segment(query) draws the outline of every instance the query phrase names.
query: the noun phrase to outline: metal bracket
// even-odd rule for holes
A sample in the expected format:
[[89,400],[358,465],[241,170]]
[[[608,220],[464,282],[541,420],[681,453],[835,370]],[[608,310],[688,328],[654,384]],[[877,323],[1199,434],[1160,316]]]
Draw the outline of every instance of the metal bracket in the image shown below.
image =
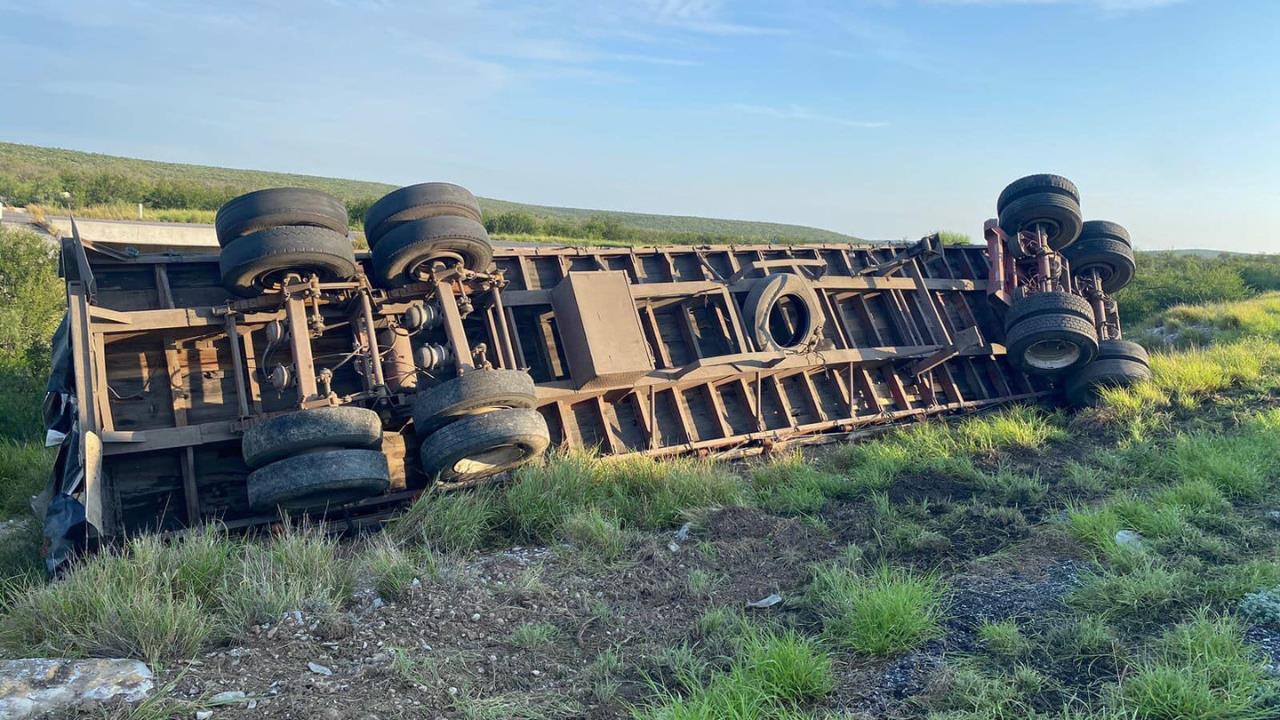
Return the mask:
[[891,259],[863,269],[859,274],[877,276],[886,276],[899,269],[916,259],[922,257],[928,257],[941,254],[943,245],[940,237],[937,233],[925,237],[904,251],[897,254]]
[[957,333],[952,343],[942,348],[917,362],[913,368],[912,373],[916,378],[926,373],[945,362],[972,348],[980,346],[982,342],[981,334],[976,326],[971,326]]

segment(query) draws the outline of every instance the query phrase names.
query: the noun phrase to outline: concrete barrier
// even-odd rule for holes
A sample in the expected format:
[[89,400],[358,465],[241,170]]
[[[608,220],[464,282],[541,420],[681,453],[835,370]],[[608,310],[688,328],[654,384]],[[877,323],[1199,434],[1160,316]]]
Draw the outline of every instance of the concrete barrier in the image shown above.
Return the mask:
[[[76,224],[82,238],[92,241],[141,246],[160,245],[175,247],[219,247],[213,225],[119,221],[84,219],[76,218]],[[49,220],[61,236],[71,236],[71,221],[67,218],[58,217]]]

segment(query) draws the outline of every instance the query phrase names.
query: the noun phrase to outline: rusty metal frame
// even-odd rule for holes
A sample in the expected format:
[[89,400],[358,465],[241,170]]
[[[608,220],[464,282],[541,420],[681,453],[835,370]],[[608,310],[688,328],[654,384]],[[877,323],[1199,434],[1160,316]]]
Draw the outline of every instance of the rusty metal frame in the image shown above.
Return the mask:
[[[998,306],[1027,279],[1010,259],[998,229],[988,226],[988,246],[943,248],[935,235],[913,245],[759,245],[638,248],[521,247],[497,249],[492,273],[435,268],[419,283],[395,290],[373,289],[363,275],[349,282],[290,281],[284,293],[245,300],[227,296],[217,283],[216,254],[121,255],[72,238],[63,247],[84,431],[101,440],[102,480],[85,494],[95,507],[92,523],[104,534],[136,530],[144,511],[130,506],[137,474],[155,473],[145,490],[167,500],[155,508],[182,507],[182,518],[153,520],[159,530],[214,516],[234,525],[263,522],[236,499],[238,440],[245,427],[273,414],[329,404],[357,403],[382,413],[388,434],[407,435],[391,460],[399,492],[357,504],[349,513],[375,513],[421,490],[407,410],[413,388],[388,381],[379,333],[396,330],[409,307],[430,305],[440,321],[412,341],[438,343],[452,351],[447,369],[424,375],[419,385],[487,366],[529,370],[535,377],[539,409],[560,446],[595,447],[607,454],[743,456],[789,444],[826,443],[929,414],[972,411],[998,404],[1040,398],[1051,391],[1045,382],[1022,375],[1005,362]],[[552,291],[571,273],[621,272],[652,364],[630,376],[576,378],[563,358]],[[754,335],[743,303],[757,284],[780,272],[802,276],[815,295],[822,333],[801,351],[766,351]],[[134,402],[133,395],[151,399],[153,365],[164,364],[163,404]],[[267,371],[281,364],[293,368],[287,388],[267,383]],[[123,500],[102,489],[114,475],[122,478]],[[266,333],[270,326],[288,330],[274,346]]]

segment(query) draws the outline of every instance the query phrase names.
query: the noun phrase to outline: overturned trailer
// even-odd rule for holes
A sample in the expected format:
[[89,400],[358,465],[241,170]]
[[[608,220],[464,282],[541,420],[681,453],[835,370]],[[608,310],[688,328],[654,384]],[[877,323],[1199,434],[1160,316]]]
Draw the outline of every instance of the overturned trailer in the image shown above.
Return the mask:
[[218,248],[120,247],[72,236],[61,245],[68,306],[46,413],[50,427],[68,433],[45,501],[54,550],[125,534],[174,531],[215,519],[235,528],[274,522],[283,508],[354,524],[379,521],[423,491],[464,487],[487,481],[539,456],[551,445],[595,448],[605,454],[739,454],[846,437],[870,426],[1064,393],[1079,404],[1103,385],[1133,382],[1148,373],[1142,348],[1122,340],[1113,293],[1133,276],[1133,257],[1123,230],[1112,223],[1081,223],[1076,189],[1061,177],[1041,175],[1019,180],[1003,193],[982,245],[944,247],[935,235],[914,244],[683,246],[647,248],[491,247],[474,197],[458,186],[436,183],[401,188],[373,205],[364,219],[370,253],[354,253],[341,203],[318,192],[291,188],[260,191],[232,200],[217,215]]

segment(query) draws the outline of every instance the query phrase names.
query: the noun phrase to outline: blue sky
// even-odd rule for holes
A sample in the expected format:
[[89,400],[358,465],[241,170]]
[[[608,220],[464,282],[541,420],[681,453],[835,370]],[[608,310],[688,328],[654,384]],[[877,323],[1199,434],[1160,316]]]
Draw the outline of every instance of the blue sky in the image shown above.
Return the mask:
[[1081,186],[1085,216],[1127,224],[1140,248],[1198,247],[1280,253],[1280,0],[858,0],[790,3],[687,0],[510,3],[359,0],[240,2],[0,2],[0,139],[181,162],[309,173],[404,183],[449,179],[488,197],[555,205],[794,222],[882,239],[916,237],[938,227],[978,233],[1004,183],[1030,172],[1061,172]]

